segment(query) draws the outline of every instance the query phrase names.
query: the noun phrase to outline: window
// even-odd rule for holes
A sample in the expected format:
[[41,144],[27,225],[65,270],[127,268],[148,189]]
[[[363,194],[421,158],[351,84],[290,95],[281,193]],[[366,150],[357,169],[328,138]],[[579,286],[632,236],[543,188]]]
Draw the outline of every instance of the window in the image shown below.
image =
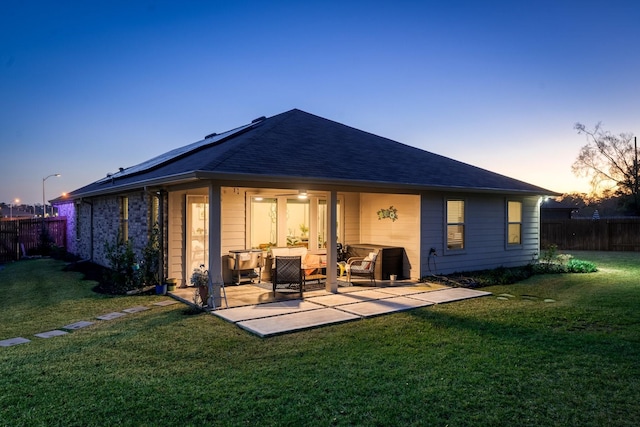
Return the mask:
[[507,206],[507,216],[508,220],[507,227],[507,241],[508,245],[521,245],[522,215],[522,202],[516,201],[508,201]]
[[251,198],[250,248],[266,247],[277,244],[278,232],[277,212],[278,203],[276,198],[272,198],[255,196]]
[[447,250],[462,250],[465,246],[465,236],[464,231],[465,225],[464,200],[447,200]]
[[310,206],[310,199],[287,198],[286,203],[286,214],[287,246],[296,246],[303,245],[308,247],[310,214],[309,210]]
[[128,197],[122,197],[120,201],[120,231],[119,229],[120,234],[120,238],[122,242],[126,242],[128,239],[128,232],[129,210],[129,204]]
[[156,195],[158,196],[151,196],[150,223],[152,227],[157,224],[159,225],[160,223],[160,214],[159,205],[161,194]]
[[[318,249],[326,248],[326,243],[328,239],[328,232],[327,215],[329,206],[327,200],[323,199],[318,199],[317,236],[317,245]],[[338,198],[336,208],[336,230],[338,243],[340,240],[340,236],[342,235],[341,228],[341,203]]]
[[[270,246],[305,246],[311,251],[321,251],[326,247],[326,243],[329,238],[328,232],[327,215],[329,207],[327,199],[320,196],[311,195],[307,198],[293,198],[289,195],[270,195],[248,194],[247,207],[248,228],[247,237],[247,246],[253,248],[264,248]],[[342,214],[340,206],[344,203],[338,198],[336,223],[337,229],[337,240],[341,241],[342,228],[340,219]]]
[[186,251],[188,271],[189,277],[192,271],[202,265],[208,266],[209,252],[209,209],[208,196],[196,195],[187,195],[186,202],[187,213],[186,222],[187,232]]

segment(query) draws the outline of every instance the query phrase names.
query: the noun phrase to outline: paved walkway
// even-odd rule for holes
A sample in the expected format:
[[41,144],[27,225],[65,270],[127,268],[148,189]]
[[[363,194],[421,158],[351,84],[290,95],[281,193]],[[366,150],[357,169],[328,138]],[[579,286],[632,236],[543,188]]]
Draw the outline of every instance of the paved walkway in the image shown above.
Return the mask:
[[[84,328],[88,326],[93,325],[95,321],[84,320],[62,326],[57,329],[34,334],[35,337],[46,339],[65,335],[72,331]],[[107,321],[122,317],[127,315],[149,310],[151,307],[143,306],[134,306],[118,312],[105,313],[94,318],[101,321]],[[31,342],[31,340],[23,337],[17,337],[13,338],[7,339],[0,341],[0,347],[7,347]],[[172,299],[166,299],[152,304],[155,306],[160,306],[160,307],[179,303],[179,301]]]
[[344,322],[443,303],[490,295],[490,292],[461,288],[449,288],[427,291],[423,288],[412,286],[399,286],[308,297],[303,300],[299,299],[218,310],[211,313],[261,337],[265,337],[332,324]]

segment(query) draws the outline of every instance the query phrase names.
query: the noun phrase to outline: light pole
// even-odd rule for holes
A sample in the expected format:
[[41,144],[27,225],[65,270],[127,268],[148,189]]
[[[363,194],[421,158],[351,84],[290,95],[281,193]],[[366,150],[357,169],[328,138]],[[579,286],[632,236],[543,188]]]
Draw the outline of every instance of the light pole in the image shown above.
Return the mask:
[[15,199],[10,205],[10,219],[14,218],[12,216],[12,210],[14,203],[16,204],[20,202],[20,200],[19,199]]
[[48,178],[53,177],[59,177],[62,175],[58,173],[54,174],[52,174],[47,176],[42,179],[42,187],[43,207],[43,225],[44,223],[44,219],[46,215],[45,193],[45,182]]

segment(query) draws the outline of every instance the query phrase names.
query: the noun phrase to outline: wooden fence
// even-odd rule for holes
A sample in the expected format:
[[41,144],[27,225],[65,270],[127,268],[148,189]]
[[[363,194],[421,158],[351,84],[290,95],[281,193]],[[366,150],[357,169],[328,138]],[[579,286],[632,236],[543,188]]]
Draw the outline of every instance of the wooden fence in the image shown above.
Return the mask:
[[[26,254],[32,254],[38,251],[41,243],[41,236],[43,223],[42,219],[20,219],[0,221],[0,263],[16,260],[22,258],[22,247]],[[57,246],[66,249],[66,219],[57,217],[45,219],[44,224],[53,243]]]
[[590,219],[544,220],[541,223],[540,236],[542,249],[554,243],[559,249],[568,250],[622,251],[640,251],[640,218],[605,218],[597,220]]

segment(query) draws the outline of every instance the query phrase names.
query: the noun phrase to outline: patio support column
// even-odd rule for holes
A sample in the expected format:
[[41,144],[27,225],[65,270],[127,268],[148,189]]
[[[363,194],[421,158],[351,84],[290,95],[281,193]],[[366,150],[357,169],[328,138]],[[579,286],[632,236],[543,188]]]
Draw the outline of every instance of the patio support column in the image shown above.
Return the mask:
[[211,308],[217,308],[221,306],[221,286],[223,286],[222,271],[221,244],[221,186],[213,181],[210,181],[208,192],[209,198],[209,261],[209,298],[206,304]]
[[329,195],[329,204],[327,212],[328,236],[327,253],[326,284],[326,291],[328,292],[337,293],[338,289],[337,278],[337,200],[337,192],[333,189]]

